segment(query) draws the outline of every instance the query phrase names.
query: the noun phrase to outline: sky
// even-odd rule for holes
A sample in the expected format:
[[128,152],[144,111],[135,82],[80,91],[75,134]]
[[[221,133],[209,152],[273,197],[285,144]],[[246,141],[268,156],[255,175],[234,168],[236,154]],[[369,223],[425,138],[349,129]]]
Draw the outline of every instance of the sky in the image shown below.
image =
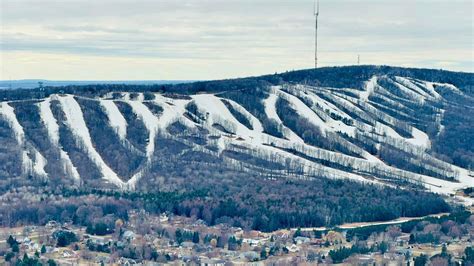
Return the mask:
[[[0,79],[103,80],[203,80],[242,77],[314,67],[314,29],[313,0],[0,0],[0,45],[1,49]],[[474,72],[473,39],[473,0],[320,0],[319,33],[319,66],[357,65],[357,55],[360,54],[361,64],[389,65],[443,69],[458,71]]]

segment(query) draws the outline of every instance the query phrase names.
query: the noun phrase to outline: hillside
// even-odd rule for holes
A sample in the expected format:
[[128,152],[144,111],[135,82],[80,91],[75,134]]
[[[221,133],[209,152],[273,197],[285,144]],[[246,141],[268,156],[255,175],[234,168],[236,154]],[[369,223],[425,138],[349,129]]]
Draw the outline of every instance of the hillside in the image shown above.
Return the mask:
[[[0,179],[2,188],[25,185],[40,185],[149,191],[179,191],[191,187],[204,189],[236,181],[274,184],[284,182],[311,182],[317,180],[338,180],[377,190],[374,194],[390,191],[429,191],[448,196],[474,183],[467,169],[474,161],[474,140],[472,129],[474,113],[473,74],[432,70],[363,66],[297,71],[251,78],[172,85],[140,86],[136,85],[96,85],[9,91],[1,91],[0,126]],[[472,199],[456,196],[459,202],[472,203]]]

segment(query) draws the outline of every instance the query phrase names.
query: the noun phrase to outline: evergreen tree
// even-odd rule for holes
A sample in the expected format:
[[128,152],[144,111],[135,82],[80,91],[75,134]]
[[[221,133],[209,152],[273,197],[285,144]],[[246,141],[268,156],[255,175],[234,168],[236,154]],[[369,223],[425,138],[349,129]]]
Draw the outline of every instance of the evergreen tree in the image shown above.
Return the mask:
[[261,253],[260,251],[260,256],[261,260],[265,260],[267,257],[267,253],[265,248],[262,248]]
[[29,263],[29,258],[26,252],[23,257],[23,261],[22,259],[23,264],[28,265]]
[[449,256],[449,252],[448,254],[447,248],[445,244],[443,244],[441,253],[440,255],[445,258],[448,258]]
[[199,244],[200,238],[199,234],[196,230],[193,234],[192,238],[192,242],[197,244],[198,242]]
[[176,228],[175,235],[176,240],[180,245],[183,241],[183,235],[181,229],[178,228],[177,230]]
[[427,264],[428,260],[427,256],[423,254],[415,258],[414,262],[414,266],[425,266]]
[[238,240],[234,237],[236,236],[231,236],[228,241],[228,249],[231,250],[238,250],[239,244],[240,244]]
[[295,232],[293,236],[295,238],[301,236],[302,236],[301,228],[298,228]]
[[14,239],[12,235],[10,235],[7,241],[7,242],[10,246],[11,247],[15,244],[17,244],[17,242],[15,238]]
[[465,252],[465,254],[463,258],[464,265],[467,265],[474,264],[474,247],[466,247],[464,254]]
[[378,246],[379,251],[383,254],[388,250],[388,245],[387,243],[383,241],[384,242],[381,242]]
[[15,257],[15,253],[11,252],[7,252],[9,253],[6,253],[4,257],[5,261],[10,262],[8,261],[12,261],[10,260]]

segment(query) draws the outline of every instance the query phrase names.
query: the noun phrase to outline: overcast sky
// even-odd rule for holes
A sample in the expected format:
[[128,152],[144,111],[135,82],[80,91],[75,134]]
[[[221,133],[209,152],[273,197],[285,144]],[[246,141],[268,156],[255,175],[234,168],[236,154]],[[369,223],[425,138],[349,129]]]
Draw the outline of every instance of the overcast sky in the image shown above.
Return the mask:
[[[62,80],[187,80],[228,78],[279,72],[296,69],[311,68],[314,64],[314,22],[313,0],[76,0],[1,0],[1,63],[0,79],[23,79],[38,78]],[[319,58],[321,66],[346,65],[356,64],[359,53],[363,64],[379,64],[447,69],[473,72],[473,0],[320,0]]]

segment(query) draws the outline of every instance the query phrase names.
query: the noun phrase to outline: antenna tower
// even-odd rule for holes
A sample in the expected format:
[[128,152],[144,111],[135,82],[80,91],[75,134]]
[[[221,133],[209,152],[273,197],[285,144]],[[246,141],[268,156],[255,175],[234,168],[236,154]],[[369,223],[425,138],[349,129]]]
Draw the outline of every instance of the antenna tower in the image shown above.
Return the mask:
[[319,7],[319,0],[315,0],[314,5],[315,26],[315,68],[317,68],[318,64],[318,52],[317,54],[318,48],[318,25]]

